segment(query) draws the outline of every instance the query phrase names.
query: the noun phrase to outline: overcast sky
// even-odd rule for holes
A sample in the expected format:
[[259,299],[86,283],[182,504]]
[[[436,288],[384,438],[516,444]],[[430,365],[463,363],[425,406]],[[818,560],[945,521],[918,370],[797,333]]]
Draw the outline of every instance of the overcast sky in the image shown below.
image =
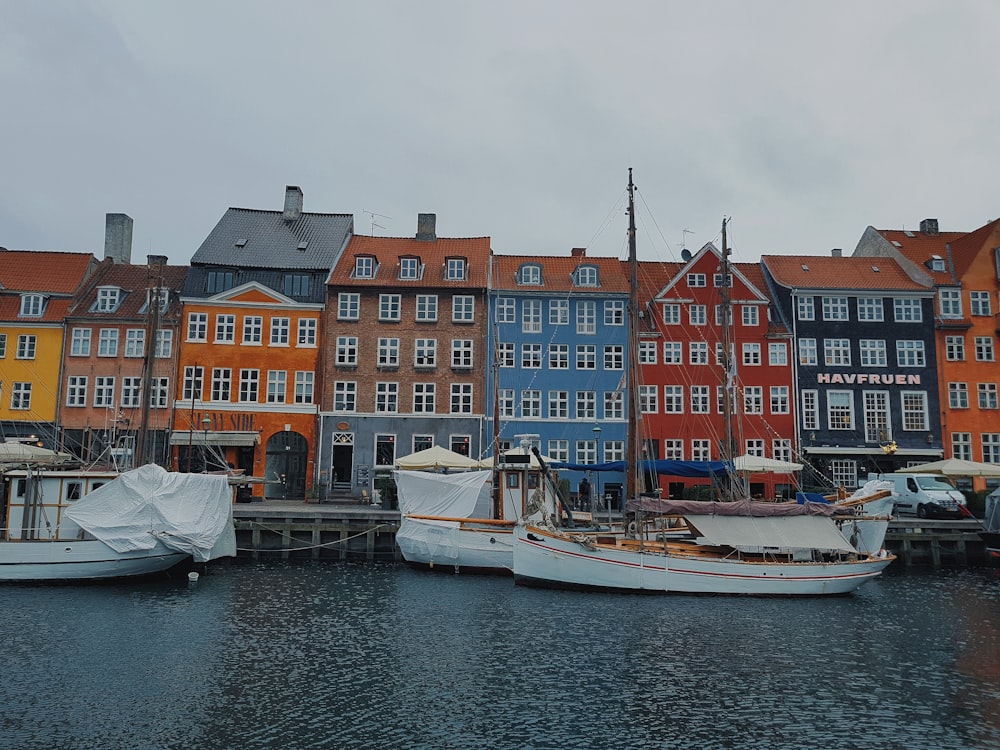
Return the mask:
[[826,254],[836,246],[850,253],[866,228],[916,228],[922,218],[938,218],[942,230],[974,230],[1000,212],[996,175],[1000,152],[997,39],[1000,3],[993,0],[737,1],[446,1],[0,0],[0,245],[12,249],[90,251],[103,258],[105,213],[124,212],[134,219],[133,260],[154,252],[184,265],[229,206],[281,210],[286,183],[302,187],[305,211],[354,214],[356,233],[411,237],[420,212],[436,213],[439,237],[489,236],[497,253],[552,255],[587,246],[592,255],[624,256],[626,219],[622,203],[630,165],[639,189],[639,258],[675,260],[684,240],[692,250],[718,238],[722,217],[728,216],[736,260],[753,261],[763,254]]

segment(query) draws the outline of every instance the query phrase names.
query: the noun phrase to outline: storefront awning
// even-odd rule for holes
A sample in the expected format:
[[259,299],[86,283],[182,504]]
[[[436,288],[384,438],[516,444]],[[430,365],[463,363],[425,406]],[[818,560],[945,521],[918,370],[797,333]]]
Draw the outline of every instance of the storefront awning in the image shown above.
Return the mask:
[[912,448],[898,448],[893,454],[887,454],[879,447],[852,447],[830,446],[804,446],[801,452],[809,454],[885,456],[889,455],[902,456],[934,456],[939,457],[943,455],[943,450],[939,448],[916,449]]
[[238,447],[253,446],[259,443],[260,439],[258,431],[230,431],[196,430],[192,431],[172,431],[169,442],[171,446],[203,445],[218,446],[234,446]]

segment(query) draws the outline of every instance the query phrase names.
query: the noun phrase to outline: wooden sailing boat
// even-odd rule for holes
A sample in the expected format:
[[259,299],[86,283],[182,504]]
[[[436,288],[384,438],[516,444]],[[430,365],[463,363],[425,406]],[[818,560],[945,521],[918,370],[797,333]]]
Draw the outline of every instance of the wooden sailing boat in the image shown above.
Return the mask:
[[[544,523],[519,523],[514,534],[513,571],[516,582],[524,585],[633,591],[769,595],[817,595],[849,593],[876,576],[895,558],[881,551],[875,555],[860,552],[841,534],[834,517],[852,511],[830,504],[758,503],[745,498],[721,503],[671,501],[641,495],[640,417],[637,382],[638,297],[634,187],[630,168],[628,187],[629,215],[630,319],[629,420],[627,472],[627,533],[587,532]],[[723,284],[723,339],[725,459],[734,456],[733,411],[735,376],[728,327],[732,319],[727,287]],[[737,473],[730,470],[730,499],[743,494]],[[728,251],[723,224],[723,278],[728,283]]]

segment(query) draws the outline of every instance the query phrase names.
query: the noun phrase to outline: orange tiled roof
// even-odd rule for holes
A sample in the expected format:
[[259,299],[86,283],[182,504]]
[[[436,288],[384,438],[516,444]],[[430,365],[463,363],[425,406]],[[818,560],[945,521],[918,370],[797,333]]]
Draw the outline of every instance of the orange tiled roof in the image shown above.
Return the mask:
[[[423,241],[412,238],[376,237],[353,235],[329,279],[329,284],[340,286],[383,286],[389,284],[401,286],[426,287],[487,287],[487,271],[490,255],[490,238],[438,238],[432,241]],[[398,277],[399,258],[418,256],[425,269],[422,278],[412,281],[400,281]],[[468,278],[464,280],[446,280],[442,271],[447,258],[462,257],[467,259]],[[373,279],[353,279],[356,256],[374,256],[378,263],[378,271]]]
[[54,294],[71,294],[75,292],[90,267],[96,260],[92,254],[46,251],[0,250],[0,287],[3,291],[26,292],[44,292]]
[[910,279],[895,260],[887,257],[778,256],[762,256],[762,260],[777,282],[791,289],[809,289],[926,291],[930,289]]
[[[627,293],[629,289],[627,268],[618,258],[583,256],[504,256],[494,256],[494,269],[492,283],[493,289],[548,292],[619,293]],[[574,287],[572,280],[574,271],[582,265],[597,266],[600,283],[600,287]],[[543,285],[539,286],[518,285],[517,280],[518,270],[526,263],[541,265]]]
[[[942,232],[930,235],[919,231],[897,230],[876,230],[885,240],[892,244],[901,255],[918,266],[933,279],[936,284],[953,284],[950,267],[947,262],[948,257],[947,246],[961,239],[967,233],[961,232]],[[934,254],[946,260],[946,270],[942,272],[932,271],[927,262]]]
[[[140,312],[146,301],[146,291],[151,281],[150,270],[146,265],[123,264],[117,263],[109,266],[91,278],[86,288],[76,298],[70,314],[78,316],[114,318],[141,318]],[[183,290],[188,270],[188,266],[163,266],[162,271],[163,287],[171,291],[170,300],[175,314],[179,312],[179,298]],[[98,296],[98,287],[117,287],[125,291],[125,296],[118,307],[112,312],[99,313],[90,311]]]

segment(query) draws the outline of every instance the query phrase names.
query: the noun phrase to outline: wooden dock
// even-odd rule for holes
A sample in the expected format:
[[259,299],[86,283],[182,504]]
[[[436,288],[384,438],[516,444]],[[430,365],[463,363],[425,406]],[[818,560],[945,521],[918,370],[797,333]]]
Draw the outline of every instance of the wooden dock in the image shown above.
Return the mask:
[[975,566],[988,564],[990,560],[978,532],[982,529],[980,522],[974,519],[946,520],[907,518],[898,518],[890,522],[885,543],[886,548],[897,555],[900,561],[906,566],[929,564],[936,568],[944,565]]

